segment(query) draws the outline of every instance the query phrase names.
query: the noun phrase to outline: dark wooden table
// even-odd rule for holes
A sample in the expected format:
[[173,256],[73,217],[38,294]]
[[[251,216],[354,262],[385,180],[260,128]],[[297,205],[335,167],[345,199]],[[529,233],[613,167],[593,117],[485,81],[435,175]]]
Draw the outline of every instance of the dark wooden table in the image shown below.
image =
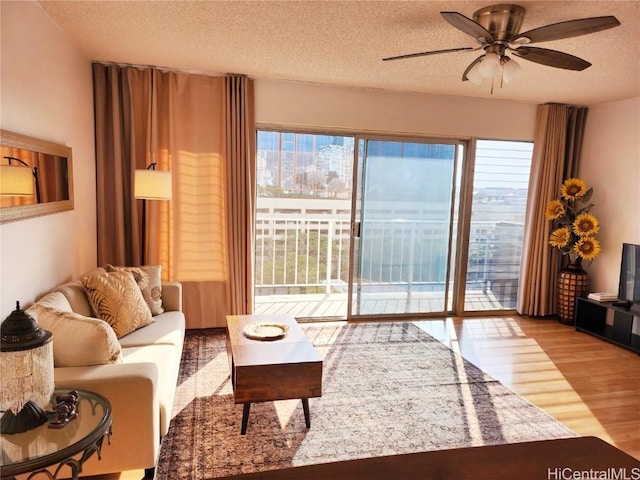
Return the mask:
[[[431,479],[456,480],[553,480],[597,478],[633,480],[640,479],[640,461],[595,437],[574,438],[455,449],[371,458],[297,467],[226,477],[226,479],[259,480],[324,480],[329,479],[352,480],[408,480]],[[591,476],[574,472],[594,472]]]
[[[227,319],[227,333],[226,337],[231,377],[235,404],[244,404],[241,434],[246,432],[251,403],[301,398],[303,406],[306,427],[310,429],[310,416],[308,399],[321,396],[322,384],[322,360],[315,349],[293,317],[286,315],[229,315]],[[289,327],[283,339],[265,341],[247,338],[243,333],[243,329],[248,325],[257,322],[280,323]]]

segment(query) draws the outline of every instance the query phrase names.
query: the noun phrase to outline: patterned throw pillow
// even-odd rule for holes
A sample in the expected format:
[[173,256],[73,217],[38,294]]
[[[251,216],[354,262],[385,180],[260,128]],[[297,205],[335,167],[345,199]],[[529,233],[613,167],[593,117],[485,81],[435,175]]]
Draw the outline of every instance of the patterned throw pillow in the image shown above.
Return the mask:
[[40,326],[52,333],[54,363],[55,367],[64,367],[98,365],[112,363],[123,363],[121,347],[112,328],[104,321],[96,318],[86,317],[76,313],[66,311],[35,303],[35,315]]
[[114,329],[117,339],[153,322],[153,317],[131,272],[122,271],[83,277],[82,282],[95,315],[109,324]]
[[123,267],[106,264],[105,268],[107,272],[128,271],[132,273],[142,293],[144,299],[151,311],[152,315],[158,315],[164,312],[162,301],[162,282],[161,278],[162,270],[162,265],[150,265],[138,267]]

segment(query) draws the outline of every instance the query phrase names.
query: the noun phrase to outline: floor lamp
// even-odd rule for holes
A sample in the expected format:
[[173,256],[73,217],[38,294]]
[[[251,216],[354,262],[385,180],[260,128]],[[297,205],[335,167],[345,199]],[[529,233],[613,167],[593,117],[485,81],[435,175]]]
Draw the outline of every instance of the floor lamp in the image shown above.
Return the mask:
[[134,194],[136,199],[142,199],[142,203],[141,260],[142,265],[146,264],[146,200],[169,200],[172,196],[172,187],[171,172],[155,170],[157,164],[153,162],[145,169],[139,169],[135,170],[134,186]]

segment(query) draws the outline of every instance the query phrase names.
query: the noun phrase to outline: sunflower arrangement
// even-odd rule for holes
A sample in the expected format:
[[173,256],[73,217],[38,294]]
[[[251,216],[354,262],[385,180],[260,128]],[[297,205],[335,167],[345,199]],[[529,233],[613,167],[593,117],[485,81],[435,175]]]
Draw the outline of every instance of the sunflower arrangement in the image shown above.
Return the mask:
[[552,231],[550,235],[549,244],[553,247],[560,249],[563,255],[569,255],[572,262],[578,259],[592,261],[601,251],[600,245],[595,236],[599,231],[599,220],[589,212],[594,205],[589,202],[593,192],[592,188],[587,188],[585,182],[578,178],[568,178],[562,185],[560,199],[555,199],[549,202],[545,211],[546,218],[552,222]]

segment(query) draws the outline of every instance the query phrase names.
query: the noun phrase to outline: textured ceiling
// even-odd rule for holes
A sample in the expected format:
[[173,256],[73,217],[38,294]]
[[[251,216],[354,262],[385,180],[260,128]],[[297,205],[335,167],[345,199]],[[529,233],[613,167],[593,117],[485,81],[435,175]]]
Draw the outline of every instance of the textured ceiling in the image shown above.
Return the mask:
[[380,61],[383,57],[423,51],[473,46],[474,40],[452,26],[440,16],[439,11],[457,11],[470,18],[477,9],[493,3],[473,1],[337,1],[270,1],[138,1],[45,0],[38,2],[44,10],[92,60],[162,67],[208,73],[240,73],[259,79],[275,79],[458,96],[489,97],[539,103],[556,102],[588,105],[640,96],[640,1],[523,1],[518,3],[527,9],[521,32],[548,24],[579,18],[613,15],[622,23],[620,27],[579,37],[536,44],[541,47],[559,50],[588,60],[594,65],[581,72],[562,70],[517,59],[525,71],[520,77],[501,88],[497,84],[491,94],[490,82],[480,85],[461,81],[462,73],[479,52],[459,52],[388,62]]

